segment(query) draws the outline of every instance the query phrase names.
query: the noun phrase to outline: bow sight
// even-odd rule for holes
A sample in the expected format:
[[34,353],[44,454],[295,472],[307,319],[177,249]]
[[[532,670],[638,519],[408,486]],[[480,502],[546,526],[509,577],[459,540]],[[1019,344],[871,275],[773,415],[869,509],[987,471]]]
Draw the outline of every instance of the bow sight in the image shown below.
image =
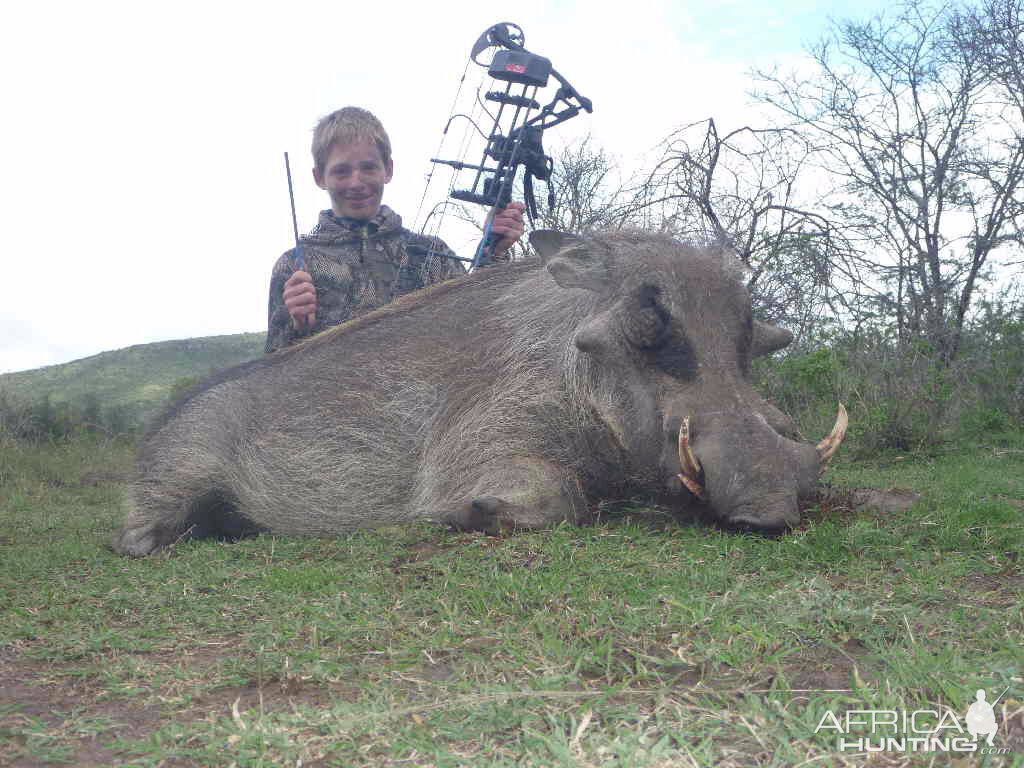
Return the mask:
[[[550,59],[531,52],[524,48],[525,36],[517,24],[505,22],[494,25],[484,32],[473,46],[470,57],[474,63],[486,67],[493,80],[506,83],[504,89],[486,92],[484,99],[499,105],[489,134],[480,131],[488,141],[479,164],[432,158],[431,163],[447,165],[459,170],[476,171],[472,183],[467,189],[451,189],[449,196],[460,201],[491,206],[483,237],[472,263],[473,269],[489,262],[492,247],[501,237],[489,230],[494,213],[509,204],[518,168],[524,167],[524,198],[530,220],[537,214],[532,179],[547,181],[549,185],[549,206],[553,205],[553,192],[550,187],[553,162],[544,152],[542,144],[543,131],[576,116],[581,109],[592,113],[592,102],[579,94],[571,84],[553,68]],[[560,85],[552,100],[542,108],[536,98],[537,92],[548,85],[549,77],[554,77]],[[498,48],[489,62],[480,60],[481,55],[490,48]],[[511,120],[501,127],[507,111],[511,113]],[[448,120],[447,131],[455,115]]]

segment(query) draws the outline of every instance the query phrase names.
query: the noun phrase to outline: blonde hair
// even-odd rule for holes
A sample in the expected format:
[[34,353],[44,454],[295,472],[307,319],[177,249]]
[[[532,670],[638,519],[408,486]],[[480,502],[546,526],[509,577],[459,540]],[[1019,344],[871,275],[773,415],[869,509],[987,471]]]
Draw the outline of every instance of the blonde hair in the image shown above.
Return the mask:
[[312,151],[315,167],[318,172],[324,171],[332,147],[338,144],[348,144],[361,140],[370,140],[374,142],[386,167],[391,164],[391,146],[389,138],[381,122],[370,112],[362,108],[349,106],[339,109],[320,119],[313,132]]

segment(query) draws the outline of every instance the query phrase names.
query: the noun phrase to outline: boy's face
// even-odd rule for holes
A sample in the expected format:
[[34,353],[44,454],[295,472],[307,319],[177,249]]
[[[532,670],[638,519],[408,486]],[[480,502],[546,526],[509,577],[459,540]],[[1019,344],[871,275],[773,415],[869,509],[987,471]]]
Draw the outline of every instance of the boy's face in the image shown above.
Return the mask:
[[390,162],[385,164],[374,142],[366,139],[350,143],[332,145],[325,167],[321,173],[314,168],[314,177],[318,186],[329,193],[334,215],[359,219],[369,219],[379,211],[382,202],[383,188],[392,178],[393,166]]

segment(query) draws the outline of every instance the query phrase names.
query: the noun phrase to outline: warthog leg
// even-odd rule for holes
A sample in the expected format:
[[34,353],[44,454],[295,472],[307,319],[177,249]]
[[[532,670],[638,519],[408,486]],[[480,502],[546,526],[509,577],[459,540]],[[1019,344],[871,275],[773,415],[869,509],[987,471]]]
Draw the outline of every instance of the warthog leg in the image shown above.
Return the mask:
[[[129,508],[133,510],[112,545],[114,550],[122,554],[138,557],[147,555],[157,549],[185,539],[213,537],[226,540],[232,540],[259,533],[261,529],[238,511],[238,503],[232,495],[214,489],[195,494],[193,499],[171,497],[157,493],[152,489],[145,490],[135,489],[133,497],[129,502]],[[137,495],[144,502],[138,505]]]
[[544,528],[562,521],[582,522],[585,507],[578,483],[553,464],[544,460],[521,457],[514,457],[503,462],[501,466],[475,484],[471,498],[440,515],[440,521],[460,530],[480,530],[494,535],[515,530]]

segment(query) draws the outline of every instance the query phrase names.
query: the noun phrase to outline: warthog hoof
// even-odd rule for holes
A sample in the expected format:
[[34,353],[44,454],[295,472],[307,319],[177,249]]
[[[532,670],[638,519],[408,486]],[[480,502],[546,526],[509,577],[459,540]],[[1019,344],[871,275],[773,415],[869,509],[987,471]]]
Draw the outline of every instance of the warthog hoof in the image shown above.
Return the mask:
[[443,521],[457,530],[464,531],[481,531],[494,536],[514,529],[514,506],[500,498],[492,496],[486,496],[473,499],[443,517]]
[[160,540],[157,533],[156,527],[150,524],[146,524],[135,527],[125,528],[117,535],[112,543],[113,550],[120,554],[135,557],[143,557],[151,553],[160,546]]

